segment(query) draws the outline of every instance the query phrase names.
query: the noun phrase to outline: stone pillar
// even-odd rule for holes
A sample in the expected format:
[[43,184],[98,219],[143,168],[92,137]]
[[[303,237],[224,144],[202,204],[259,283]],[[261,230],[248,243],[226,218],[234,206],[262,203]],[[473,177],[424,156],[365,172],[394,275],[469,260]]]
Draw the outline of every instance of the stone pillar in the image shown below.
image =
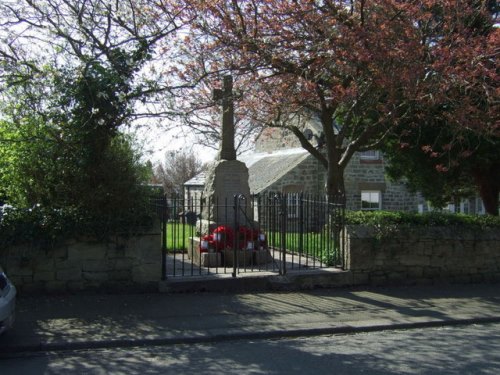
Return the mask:
[[236,151],[234,145],[234,137],[235,133],[234,128],[234,109],[232,88],[233,84],[232,76],[225,76],[223,82],[223,89],[214,89],[213,94],[214,100],[222,104],[222,118],[221,141],[219,153],[219,160],[236,160]]
[[[222,105],[223,112],[222,116],[221,133],[221,142],[218,160],[212,165],[207,174],[203,196],[205,200],[205,205],[202,214],[202,220],[212,222],[216,225],[224,225],[233,226],[235,221],[234,200],[234,196],[242,195],[246,198],[240,200],[242,210],[238,210],[238,220],[240,225],[250,225],[253,220],[253,211],[250,206],[250,190],[248,182],[248,169],[243,162],[236,160],[236,151],[234,145],[234,113],[232,88],[233,82],[231,76],[225,76],[223,83],[223,88],[214,90],[214,99]],[[209,232],[205,225],[201,232]]]

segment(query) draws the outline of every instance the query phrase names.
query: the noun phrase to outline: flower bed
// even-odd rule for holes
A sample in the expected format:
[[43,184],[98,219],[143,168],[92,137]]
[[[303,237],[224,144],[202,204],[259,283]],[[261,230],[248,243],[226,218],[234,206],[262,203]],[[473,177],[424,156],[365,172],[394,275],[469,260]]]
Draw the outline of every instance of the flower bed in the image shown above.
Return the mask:
[[232,249],[236,246],[240,250],[246,249],[247,250],[262,250],[267,248],[267,242],[265,234],[258,229],[254,229],[244,226],[239,227],[236,233],[230,226],[219,226],[210,234],[206,235],[201,238],[199,249],[200,252],[221,252],[227,249]]

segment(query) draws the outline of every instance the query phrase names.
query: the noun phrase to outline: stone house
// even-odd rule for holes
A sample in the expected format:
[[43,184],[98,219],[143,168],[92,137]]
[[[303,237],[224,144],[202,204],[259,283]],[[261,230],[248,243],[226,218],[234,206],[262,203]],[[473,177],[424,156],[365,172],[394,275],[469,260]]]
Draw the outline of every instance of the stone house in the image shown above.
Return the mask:
[[[320,195],[324,193],[325,178],[326,174],[324,168],[315,158],[302,148],[296,137],[289,131],[279,128],[266,128],[256,140],[254,151],[237,158],[246,164],[249,170],[249,182],[251,194],[259,194],[272,192],[291,193],[297,193],[302,192],[314,195]],[[403,182],[390,181],[385,174],[385,162],[383,156],[379,151],[372,151],[355,153],[348,165],[344,174],[346,193],[346,208],[350,210],[384,210],[426,212],[433,209],[420,194],[410,193]],[[453,212],[476,213],[485,213],[480,198],[474,198],[462,202],[458,205],[450,205],[446,209]],[[185,183],[185,198],[198,198],[203,190],[205,176],[201,174]],[[319,147],[321,146],[321,125],[309,118],[305,132],[312,143]]]

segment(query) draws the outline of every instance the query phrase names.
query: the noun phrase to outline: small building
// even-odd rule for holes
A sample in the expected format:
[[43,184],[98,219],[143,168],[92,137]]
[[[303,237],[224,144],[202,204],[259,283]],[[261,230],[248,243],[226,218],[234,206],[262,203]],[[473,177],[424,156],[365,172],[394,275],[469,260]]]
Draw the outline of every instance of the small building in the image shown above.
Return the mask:
[[[308,152],[300,146],[298,139],[288,130],[280,128],[266,128],[256,140],[254,151],[237,158],[245,163],[249,171],[249,182],[251,194],[280,193],[304,193],[314,195],[324,195],[326,172],[322,164]],[[344,175],[346,194],[346,208],[350,210],[379,210],[425,212],[433,209],[420,194],[411,193],[406,187],[404,181],[396,182],[389,180],[385,174],[385,163],[382,153],[376,150],[364,152],[358,152],[354,154],[345,170]],[[204,187],[205,174],[201,173],[184,184],[186,200],[200,197]],[[452,212],[477,213],[484,213],[481,199],[477,198],[462,201],[459,205],[451,205],[446,209]],[[318,121],[311,118],[307,120],[305,133],[313,144],[318,148],[322,147],[321,126]]]

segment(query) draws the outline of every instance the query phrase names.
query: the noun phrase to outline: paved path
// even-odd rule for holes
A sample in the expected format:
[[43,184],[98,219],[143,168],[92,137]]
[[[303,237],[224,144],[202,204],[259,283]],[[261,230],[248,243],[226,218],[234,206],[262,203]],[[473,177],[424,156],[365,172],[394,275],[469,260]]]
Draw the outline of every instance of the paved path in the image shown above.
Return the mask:
[[82,295],[52,296],[19,296],[17,308],[17,319],[14,329],[0,337],[0,356],[27,351],[43,351],[88,348],[123,347],[227,340],[341,333],[489,322],[500,322],[500,284],[478,284],[472,285],[362,288],[322,289],[298,292],[264,292],[231,294],[219,293]]

